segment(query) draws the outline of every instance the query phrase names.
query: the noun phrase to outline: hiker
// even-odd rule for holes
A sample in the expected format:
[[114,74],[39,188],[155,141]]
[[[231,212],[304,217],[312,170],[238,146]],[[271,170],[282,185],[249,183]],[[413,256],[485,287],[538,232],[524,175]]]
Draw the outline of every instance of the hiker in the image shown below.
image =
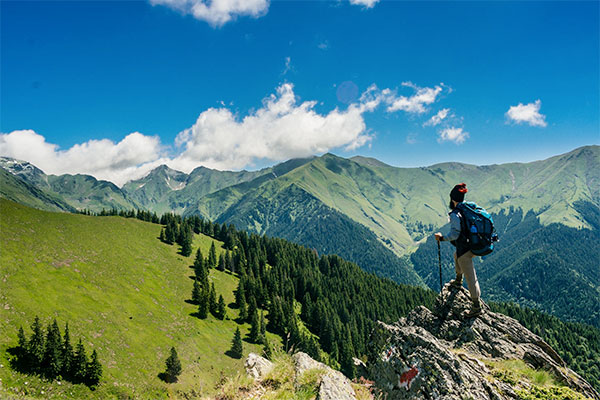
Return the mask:
[[465,233],[462,232],[461,213],[457,208],[458,204],[463,202],[465,195],[468,191],[465,182],[454,186],[450,194],[450,202],[449,206],[452,211],[449,213],[450,221],[450,231],[446,236],[439,232],[435,233],[435,239],[438,241],[449,241],[457,248],[454,254],[456,277],[451,283],[452,287],[460,288],[462,285],[463,275],[465,276],[473,305],[471,309],[466,315],[468,317],[476,317],[482,313],[480,298],[480,288],[474,267],[473,260],[475,256],[468,246]]

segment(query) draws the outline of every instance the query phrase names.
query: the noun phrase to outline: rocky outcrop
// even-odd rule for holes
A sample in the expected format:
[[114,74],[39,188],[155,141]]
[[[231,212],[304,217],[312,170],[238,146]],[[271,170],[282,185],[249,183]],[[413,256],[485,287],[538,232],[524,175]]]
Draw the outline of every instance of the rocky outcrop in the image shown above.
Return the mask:
[[250,353],[247,358],[245,362],[245,368],[248,375],[256,380],[259,379],[263,379],[267,373],[271,371],[273,367],[273,363],[255,353]]
[[[311,358],[308,354],[301,352],[293,354],[292,359],[294,367],[294,376],[295,386],[301,379],[304,374],[312,370],[318,370],[318,389],[317,400],[356,400],[356,395],[354,390],[351,385],[350,380],[344,376],[341,372],[334,370],[328,366]],[[272,362],[254,353],[250,353],[245,362],[246,371],[248,375],[259,381],[263,379],[274,368],[276,368]]]
[[455,288],[447,284],[436,300],[433,312],[424,307],[418,307],[392,326],[379,321],[372,335],[369,350],[368,374],[386,399],[412,399],[416,398],[445,399],[519,399],[519,390],[527,389],[527,383],[508,382],[493,372],[493,363],[502,360],[522,360],[533,369],[543,369],[552,373],[556,380],[591,399],[600,400],[600,396],[584,379],[568,368],[558,354],[538,336],[526,329],[515,320],[502,314],[493,313],[484,305],[485,312],[477,318],[466,318],[465,313],[471,308],[471,301],[465,288]]
[[337,371],[322,363],[316,361],[305,353],[299,352],[293,355],[294,364],[297,377],[309,370],[314,369],[319,369],[324,371],[319,386],[317,400],[355,400],[356,396],[348,378],[345,377],[341,372]]

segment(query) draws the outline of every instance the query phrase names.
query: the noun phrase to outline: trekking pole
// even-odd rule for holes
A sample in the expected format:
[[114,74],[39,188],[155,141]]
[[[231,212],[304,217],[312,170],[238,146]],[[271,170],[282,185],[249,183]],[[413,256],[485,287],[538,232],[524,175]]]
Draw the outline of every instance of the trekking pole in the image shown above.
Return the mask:
[[439,271],[440,277],[440,294],[442,291],[442,274],[441,257],[440,242],[438,241],[437,240],[438,254]]

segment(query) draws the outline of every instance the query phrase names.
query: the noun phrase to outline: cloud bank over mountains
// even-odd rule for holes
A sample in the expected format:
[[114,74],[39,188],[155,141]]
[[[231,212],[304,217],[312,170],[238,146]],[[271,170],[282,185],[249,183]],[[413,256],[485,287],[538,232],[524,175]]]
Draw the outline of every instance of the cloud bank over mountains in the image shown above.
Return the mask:
[[344,109],[335,108],[327,113],[320,113],[315,110],[318,101],[307,101],[299,102],[291,83],[284,83],[277,88],[275,93],[262,100],[262,107],[241,118],[225,106],[218,108],[210,108],[202,112],[194,125],[178,134],[173,144],[166,145],[161,142],[159,137],[146,135],[138,132],[131,133],[117,143],[107,139],[91,140],[62,151],[58,145],[46,141],[45,137],[32,130],[18,130],[0,135],[0,154],[31,162],[49,174],[82,173],[113,182],[120,186],[130,180],[140,178],[159,165],[165,164],[174,169],[188,172],[201,165],[206,167],[225,170],[238,169],[250,166],[260,160],[278,161],[324,153],[333,149],[354,150],[370,143],[375,135],[368,130],[363,116],[383,105],[388,113],[403,111],[409,114],[423,114],[439,97],[444,84],[429,88],[421,88],[412,84],[402,84],[413,89],[415,93],[409,96],[398,95],[396,90],[386,89],[381,90],[372,84],[356,101],[351,103]]
[[[411,89],[413,94],[399,94],[397,89],[379,89],[374,83],[344,109],[336,108],[322,114],[315,110],[318,101],[299,101],[292,83],[281,84],[274,93],[262,100],[262,106],[242,118],[224,105],[201,112],[193,125],[179,133],[173,143],[162,143],[159,137],[136,132],[130,133],[117,143],[108,139],[90,140],[63,150],[58,145],[47,142],[44,136],[32,130],[18,130],[8,133],[0,133],[0,155],[28,161],[50,174],[88,174],[100,179],[111,181],[120,186],[130,180],[141,178],[153,169],[162,164],[187,173],[199,166],[223,170],[237,170],[253,166],[260,161],[277,162],[324,153],[335,149],[354,150],[369,144],[375,137],[374,132],[368,129],[364,116],[378,109],[389,114],[401,111],[414,118],[427,114],[444,93],[449,93],[453,90],[441,83],[432,87],[420,87],[410,82],[403,82],[400,88]],[[437,128],[438,143],[451,142],[460,146],[469,136],[462,126],[462,119],[456,117],[448,108],[439,110],[421,125]],[[534,126],[545,126],[544,116],[539,114],[540,100],[532,104],[512,106],[505,116],[517,123],[527,123]],[[417,143],[415,135],[407,143]]]

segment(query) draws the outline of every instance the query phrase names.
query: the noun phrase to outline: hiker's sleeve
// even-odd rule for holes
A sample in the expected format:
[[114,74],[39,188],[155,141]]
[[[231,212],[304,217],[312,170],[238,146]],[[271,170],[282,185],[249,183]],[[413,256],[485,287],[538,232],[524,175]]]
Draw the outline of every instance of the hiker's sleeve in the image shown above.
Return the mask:
[[457,239],[460,235],[461,231],[461,227],[460,218],[456,213],[451,213],[450,216],[450,230],[448,234],[443,236],[443,240],[446,241],[453,241]]

